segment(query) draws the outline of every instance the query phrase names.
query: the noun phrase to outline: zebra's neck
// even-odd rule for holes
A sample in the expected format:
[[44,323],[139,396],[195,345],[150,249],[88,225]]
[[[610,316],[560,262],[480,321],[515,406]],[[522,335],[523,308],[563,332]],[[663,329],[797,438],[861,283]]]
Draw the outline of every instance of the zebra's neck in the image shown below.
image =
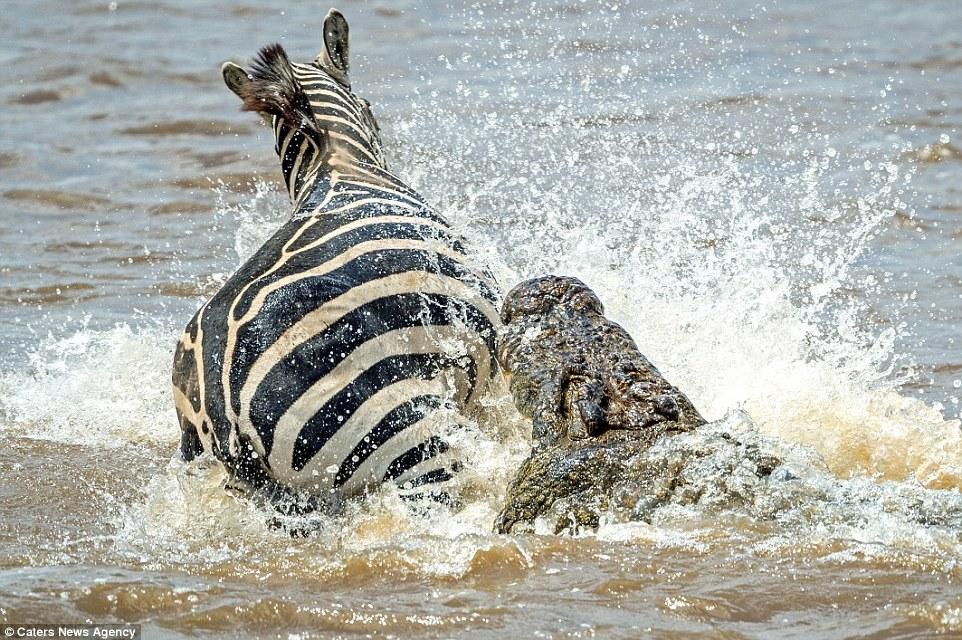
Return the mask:
[[371,157],[348,144],[331,139],[327,145],[319,146],[314,139],[291,127],[281,119],[275,119],[274,126],[277,152],[280,158],[283,177],[291,200],[296,206],[332,180],[342,180],[359,181],[367,184],[387,186],[404,185],[395,176],[379,165],[371,162]]
[[430,208],[421,196],[393,174],[379,166],[334,154],[323,162],[312,175],[305,176],[299,197],[294,198],[294,218],[329,212],[362,201],[390,202],[413,208]]
[[330,150],[321,148],[315,140],[287,124],[283,119],[275,118],[273,124],[276,143],[276,150],[280,159],[284,182],[292,202],[296,203],[312,190],[316,177],[330,155]]

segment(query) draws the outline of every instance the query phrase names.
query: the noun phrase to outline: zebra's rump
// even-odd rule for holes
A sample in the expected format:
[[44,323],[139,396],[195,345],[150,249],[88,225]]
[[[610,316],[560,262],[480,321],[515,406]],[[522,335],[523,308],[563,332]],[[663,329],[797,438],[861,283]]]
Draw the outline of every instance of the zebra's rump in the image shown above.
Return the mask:
[[497,371],[494,342],[498,326],[495,286],[466,259],[458,238],[439,219],[412,215],[408,209],[376,206],[288,222],[231,280],[204,310],[205,346],[207,377],[219,378],[206,391],[220,396],[226,423],[250,446],[252,455],[271,477],[291,487],[316,491],[333,488],[349,494],[390,479],[413,485],[446,479],[443,463],[449,448],[432,415],[446,405],[468,413]]

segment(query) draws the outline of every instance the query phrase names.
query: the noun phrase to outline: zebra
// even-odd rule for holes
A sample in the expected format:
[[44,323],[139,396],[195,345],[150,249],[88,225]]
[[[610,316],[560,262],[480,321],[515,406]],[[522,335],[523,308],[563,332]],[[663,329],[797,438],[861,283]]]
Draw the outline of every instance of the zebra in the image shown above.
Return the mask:
[[[472,262],[463,239],[419,194],[387,169],[378,124],[367,101],[355,95],[350,84],[348,23],[341,13],[332,8],[324,20],[321,52],[311,63],[292,63],[279,43],[263,47],[248,70],[230,61],[221,66],[225,85],[242,100],[241,110],[256,112],[272,127],[293,214],[193,316],[176,345],[172,375],[174,399],[181,432],[180,454],[187,462],[204,453],[212,454],[227,470],[230,485],[268,496],[275,504],[293,497],[355,496],[392,481],[406,498],[445,496],[462,463],[449,435],[468,417],[477,415],[500,378],[494,343],[500,329],[498,285],[488,270]],[[437,419],[453,408],[452,422]]]

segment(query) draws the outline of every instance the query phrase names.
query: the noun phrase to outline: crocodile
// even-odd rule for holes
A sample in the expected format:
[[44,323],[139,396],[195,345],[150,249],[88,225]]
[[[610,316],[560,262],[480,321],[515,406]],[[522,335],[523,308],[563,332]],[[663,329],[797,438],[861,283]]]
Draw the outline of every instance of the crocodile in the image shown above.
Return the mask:
[[708,424],[686,395],[668,381],[643,354],[625,329],[605,316],[601,300],[585,283],[573,277],[551,275],[523,281],[508,293],[502,308],[503,331],[499,337],[498,356],[515,405],[521,414],[532,421],[532,449],[509,484],[504,505],[494,525],[499,534],[532,531],[536,519],[543,517],[552,522],[556,533],[597,527],[603,514],[619,511],[629,520],[643,520],[654,506],[673,501],[698,502],[699,495],[685,495],[686,473],[707,457],[725,451],[725,458],[757,480],[766,478],[781,462],[772,454],[745,446],[728,433],[715,434],[700,445],[682,446],[670,455],[646,455],[656,443],[698,430]]

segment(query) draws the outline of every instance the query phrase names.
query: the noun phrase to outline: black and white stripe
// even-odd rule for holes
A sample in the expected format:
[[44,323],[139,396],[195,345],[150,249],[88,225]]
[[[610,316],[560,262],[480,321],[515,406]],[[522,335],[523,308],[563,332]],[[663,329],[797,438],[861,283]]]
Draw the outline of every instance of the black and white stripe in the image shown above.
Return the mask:
[[293,205],[293,215],[194,316],[178,344],[174,366],[174,393],[182,430],[181,450],[188,460],[203,451],[212,452],[237,479],[256,487],[276,485],[317,495],[333,489],[350,496],[386,481],[398,482],[413,495],[445,486],[459,466],[448,436],[459,415],[473,415],[499,372],[493,344],[499,328],[497,285],[485,271],[474,264],[448,223],[386,168],[378,128],[367,103],[353,95],[347,80],[347,24],[334,10],[326,18],[324,51],[313,64],[291,64],[279,44],[263,49],[249,72],[229,63],[224,66],[225,81],[244,101],[244,108],[257,111],[271,122],[284,177]]

